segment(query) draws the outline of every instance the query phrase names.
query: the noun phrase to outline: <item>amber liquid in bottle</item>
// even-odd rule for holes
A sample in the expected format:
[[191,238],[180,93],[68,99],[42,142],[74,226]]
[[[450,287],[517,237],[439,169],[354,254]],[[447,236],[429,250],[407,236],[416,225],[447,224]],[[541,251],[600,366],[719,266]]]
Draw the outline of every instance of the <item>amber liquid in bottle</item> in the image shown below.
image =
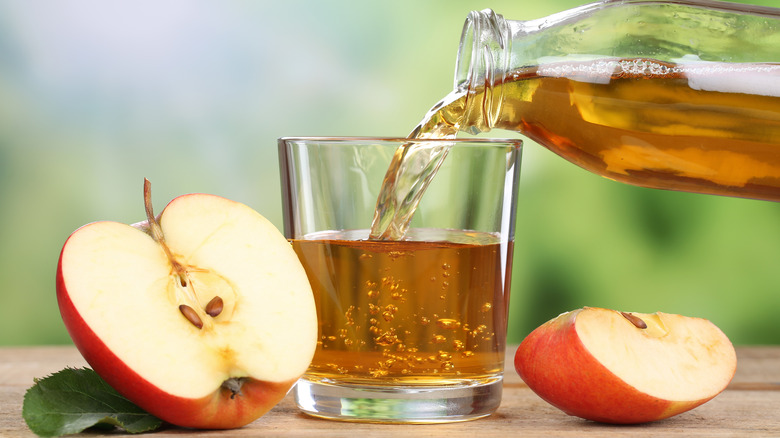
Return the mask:
[[564,158],[592,172],[621,182],[647,187],[780,201],[780,64],[733,64],[702,62],[680,65],[645,59],[611,60],[550,64],[514,72],[508,80],[493,87],[492,98],[503,96],[502,107],[494,121],[487,122],[481,109],[485,103],[484,89],[474,94],[456,92],[433,108],[411,136],[453,136],[460,130],[478,132],[495,128],[520,132]]
[[[497,129],[520,132],[568,161],[596,174],[618,181],[644,187],[780,201],[780,64],[734,64],[707,62],[672,64],[649,59],[603,59],[584,62],[553,63],[514,71],[504,82],[470,91],[456,90],[436,104],[412,132],[409,138],[455,138],[459,131],[477,133]],[[435,177],[436,161],[446,159],[447,149],[414,151],[411,146],[397,151],[389,168],[378,200],[371,236],[375,239],[400,239],[426,186],[410,182]],[[412,187],[417,191],[398,195],[398,187]],[[422,166],[420,156],[432,162]],[[409,155],[419,162],[407,164]]]
[[355,240],[354,232],[332,231],[290,242],[310,277],[319,315],[320,337],[315,356],[306,376],[308,380],[378,386],[409,385],[446,385],[495,379],[503,369],[508,291],[508,260],[504,258],[496,235],[461,231],[415,229],[410,234],[411,241],[387,241]]

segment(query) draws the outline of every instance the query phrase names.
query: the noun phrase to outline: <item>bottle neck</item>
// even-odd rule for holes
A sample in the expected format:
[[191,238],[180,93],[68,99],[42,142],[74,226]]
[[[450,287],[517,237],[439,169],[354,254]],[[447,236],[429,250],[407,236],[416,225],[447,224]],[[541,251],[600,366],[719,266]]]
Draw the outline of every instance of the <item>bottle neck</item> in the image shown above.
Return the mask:
[[[484,101],[481,105],[468,104],[467,109],[479,108],[482,112],[479,116],[484,120],[479,124],[467,124],[473,126],[481,125],[491,129],[495,124],[495,120],[499,116],[503,102],[503,87],[496,87],[496,85],[503,83],[510,69],[512,36],[508,23],[502,16],[489,9],[473,11],[468,15],[463,28],[457,57],[454,88],[460,92],[467,93],[468,97],[477,95],[484,90]],[[478,115],[472,114],[468,110],[462,119],[467,121]]]

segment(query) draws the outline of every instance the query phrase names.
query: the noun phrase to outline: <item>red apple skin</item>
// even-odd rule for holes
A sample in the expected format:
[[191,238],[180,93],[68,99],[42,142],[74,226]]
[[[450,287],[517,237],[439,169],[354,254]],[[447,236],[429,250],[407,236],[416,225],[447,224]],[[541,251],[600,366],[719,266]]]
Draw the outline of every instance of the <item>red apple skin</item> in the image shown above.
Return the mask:
[[156,387],[132,370],[103,343],[85,322],[71,301],[62,272],[62,252],[58,264],[56,280],[56,290],[58,303],[63,321],[76,347],[95,372],[121,394],[146,411],[162,420],[177,426],[201,429],[228,429],[241,427],[257,419],[266,413],[283,399],[296,380],[285,382],[265,382],[254,380],[248,380],[243,383],[240,394],[233,397],[231,391],[220,388],[211,395],[197,399],[179,397],[163,391]]
[[518,374],[531,389],[543,399],[568,414],[597,422],[620,424],[632,424],[648,422],[667,418],[689,410],[706,402],[713,397],[691,402],[672,402],[644,394],[624,382],[595,359],[585,348],[579,339],[574,324],[580,309],[547,322],[536,329],[525,338],[516,352],[514,362]]

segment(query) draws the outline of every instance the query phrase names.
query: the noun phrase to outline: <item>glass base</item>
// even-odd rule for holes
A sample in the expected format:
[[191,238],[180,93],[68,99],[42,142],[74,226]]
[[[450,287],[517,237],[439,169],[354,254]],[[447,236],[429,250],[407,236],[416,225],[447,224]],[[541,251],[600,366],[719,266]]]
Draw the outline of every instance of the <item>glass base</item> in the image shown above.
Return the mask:
[[453,386],[388,387],[335,384],[300,379],[293,390],[298,407],[306,414],[321,418],[345,421],[387,423],[445,423],[471,420],[487,416],[496,411],[500,404],[502,392],[502,376],[493,379],[467,383],[463,385]]

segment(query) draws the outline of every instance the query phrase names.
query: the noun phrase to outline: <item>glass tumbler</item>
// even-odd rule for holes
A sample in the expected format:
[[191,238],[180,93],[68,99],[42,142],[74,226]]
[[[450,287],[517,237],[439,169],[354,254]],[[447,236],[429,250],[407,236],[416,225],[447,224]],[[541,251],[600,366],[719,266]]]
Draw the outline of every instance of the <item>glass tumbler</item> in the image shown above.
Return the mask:
[[[398,423],[431,423],[461,421],[487,416],[498,408],[501,398],[521,144],[520,140],[490,139],[420,140],[385,138],[306,138],[280,138],[278,143],[283,196],[284,231],[303,264],[313,289],[319,322],[319,341],[313,361],[294,389],[296,403],[303,412],[316,417],[341,420]],[[379,198],[393,155],[406,150],[424,154],[441,150],[447,154],[431,172],[428,184],[407,180],[404,190],[425,192],[414,204],[402,236],[381,239],[370,237]],[[409,154],[410,165],[418,165],[413,152]]]

